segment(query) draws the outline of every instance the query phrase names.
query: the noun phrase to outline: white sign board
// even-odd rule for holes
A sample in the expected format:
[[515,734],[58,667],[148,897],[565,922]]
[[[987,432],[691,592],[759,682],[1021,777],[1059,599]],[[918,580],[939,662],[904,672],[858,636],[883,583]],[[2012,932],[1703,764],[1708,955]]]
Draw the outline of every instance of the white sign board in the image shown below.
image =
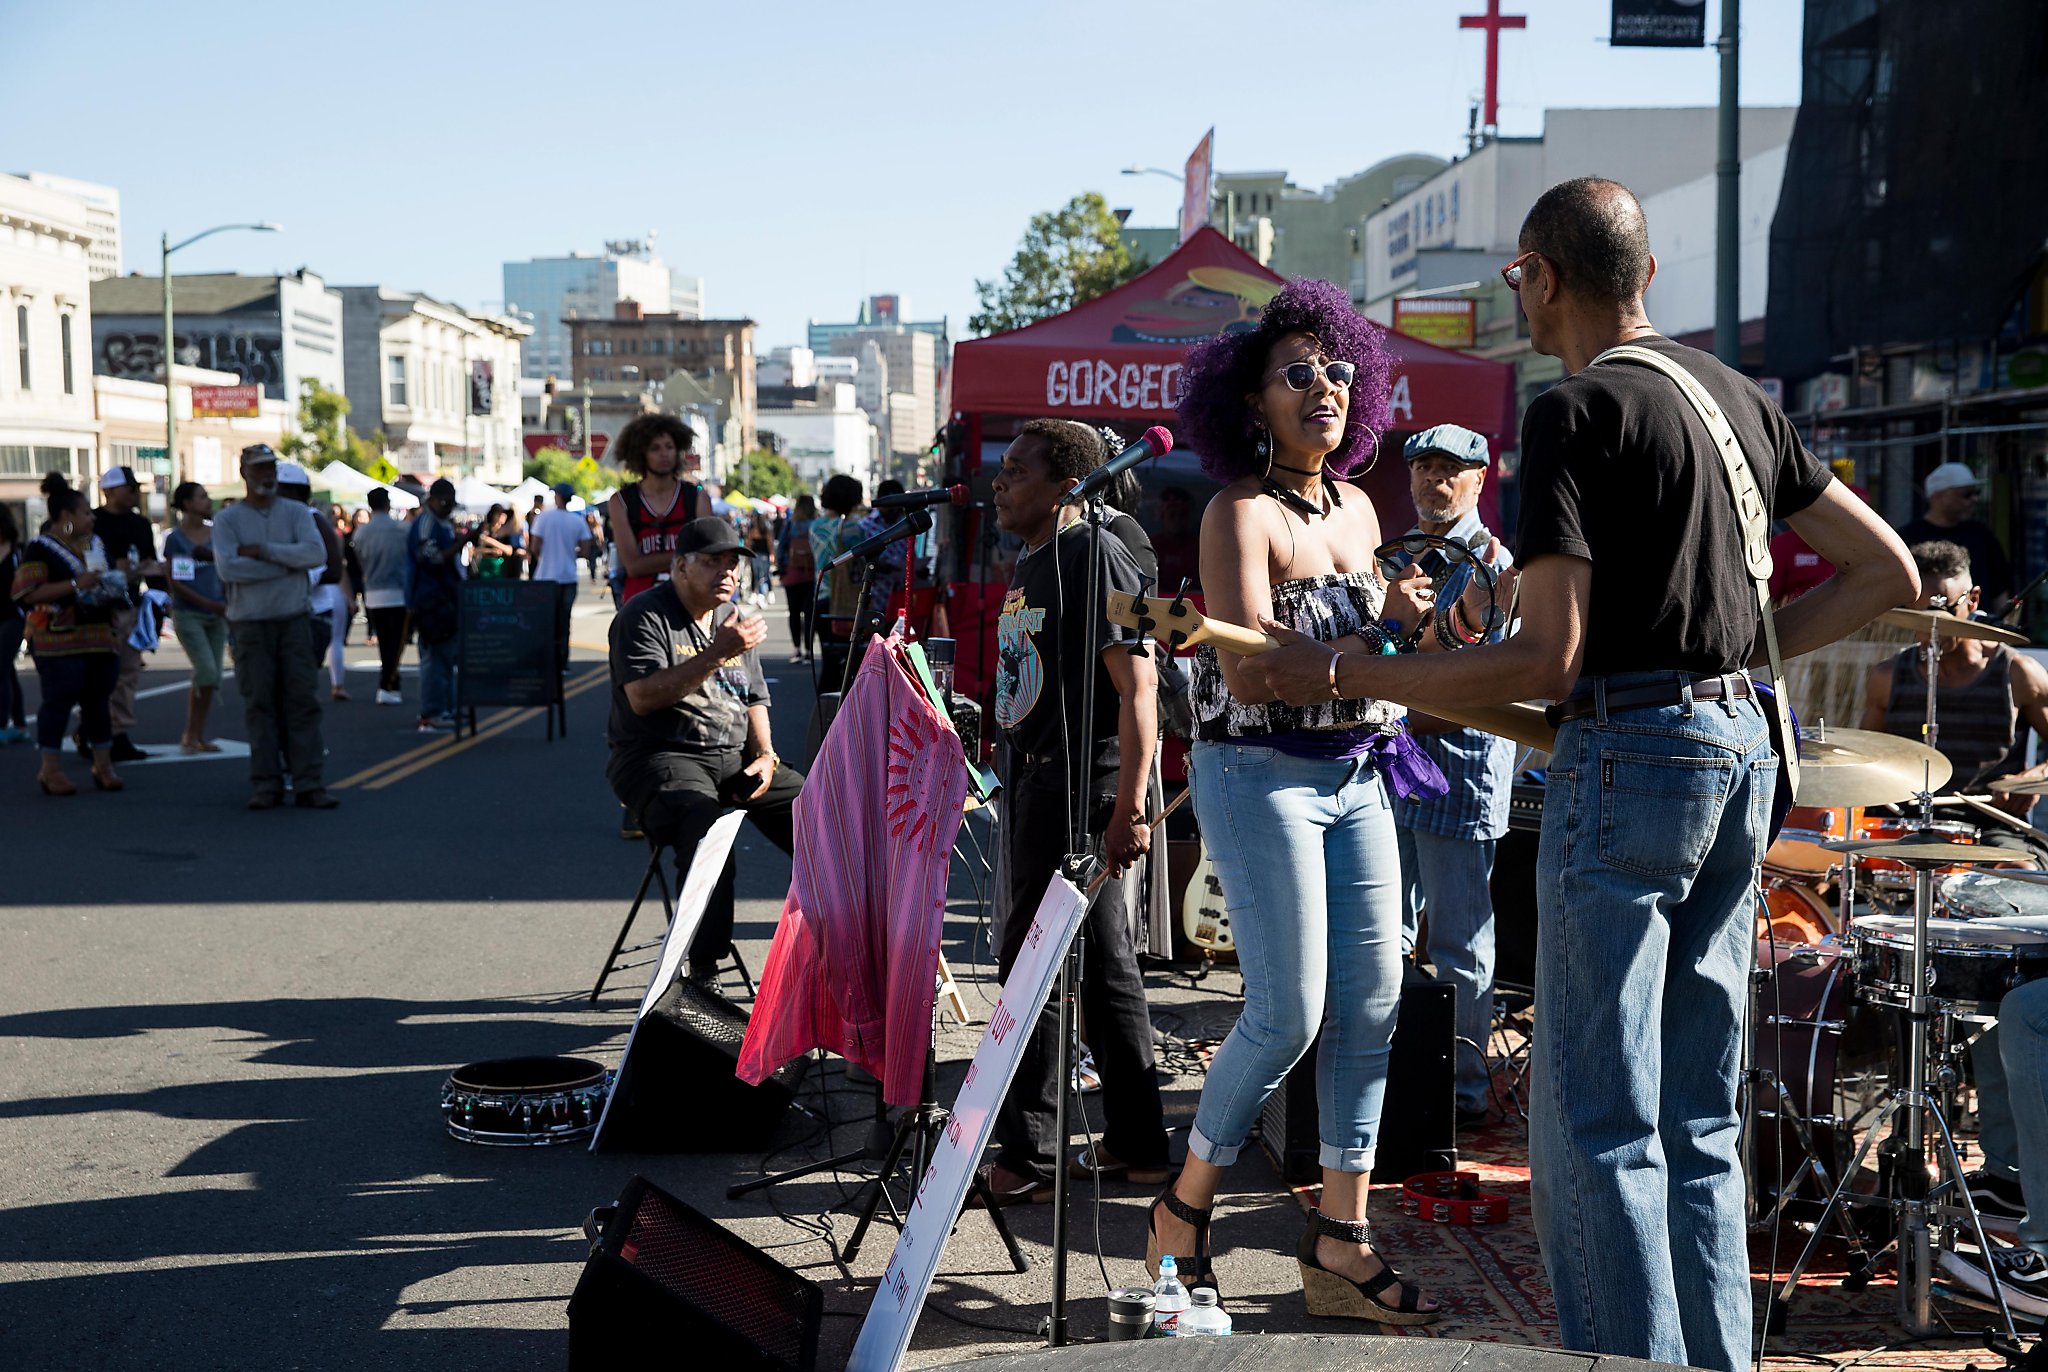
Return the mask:
[[920,1183],[848,1364],[848,1372],[894,1372],[906,1350],[945,1245],[962,1205],[1000,1105],[1009,1088],[1025,1043],[1042,1011],[1086,905],[1082,894],[1071,882],[1056,876],[1048,887],[1016,962],[994,1007],[928,1169]]
[[[640,1022],[673,982],[708,905],[709,898],[725,866],[746,812],[735,810],[722,814],[698,843],[676,905],[674,919],[664,937],[662,948],[620,1059],[621,1073],[630,1055]],[[588,1150],[597,1151],[614,1095],[608,1093]]]

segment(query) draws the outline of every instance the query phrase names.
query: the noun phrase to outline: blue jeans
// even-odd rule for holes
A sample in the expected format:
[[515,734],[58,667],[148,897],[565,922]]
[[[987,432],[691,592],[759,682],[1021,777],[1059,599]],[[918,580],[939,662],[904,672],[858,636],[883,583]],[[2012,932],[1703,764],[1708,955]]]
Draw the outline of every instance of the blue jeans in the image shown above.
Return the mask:
[[1189,1142],[1189,1154],[1221,1167],[1235,1161],[1266,1099],[1322,1032],[1317,1071],[1321,1166],[1361,1174],[1372,1169],[1401,980],[1397,857],[1392,815],[1380,776],[1369,762],[1302,759],[1262,746],[1198,741],[1192,750],[1194,800],[1204,841],[1221,885],[1245,984],[1244,1010],[1211,1061]]
[[439,718],[452,715],[455,709],[455,663],[457,639],[452,638],[436,643],[429,643],[422,638],[418,642],[421,715],[426,718]]
[[1457,1052],[1457,1103],[1461,1110],[1483,1110],[1488,1103],[1489,1075],[1486,1055],[1491,1025],[1495,929],[1489,882],[1495,855],[1496,840],[1447,837],[1402,826],[1397,827],[1402,878],[1402,940],[1404,951],[1416,951],[1420,911],[1426,906],[1429,917],[1428,959],[1438,976],[1454,984],[1456,1029],[1461,1040]]
[[1599,712],[1560,728],[1549,776],[1537,870],[1539,932],[1531,1126],[1532,1202],[1566,1348],[1737,1372],[1749,1363],[1752,1318],[1735,1100],[1747,972],[1752,960],[1757,876],[1778,769],[1764,714],[1753,699],[1606,712],[1605,689],[1677,677],[1643,672],[1593,680]]
[[[1999,1003],[1997,1024],[1978,1039],[1971,1049],[1979,1093],[1980,1143],[1986,1169],[2020,1184],[2029,1210],[2018,1231],[2020,1243],[2048,1257],[2048,980],[2035,980],[2011,990]],[[2034,1139],[2034,1145],[2022,1145],[2021,1139]]]

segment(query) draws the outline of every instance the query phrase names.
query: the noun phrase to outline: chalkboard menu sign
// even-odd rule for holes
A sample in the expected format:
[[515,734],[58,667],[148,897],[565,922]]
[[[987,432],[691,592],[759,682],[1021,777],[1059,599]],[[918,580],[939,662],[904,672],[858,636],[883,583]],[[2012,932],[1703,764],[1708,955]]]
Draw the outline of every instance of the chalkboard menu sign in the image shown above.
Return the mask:
[[[564,611],[553,582],[523,582],[491,578],[465,581],[460,586],[457,705],[459,712],[480,705],[560,707],[563,703],[560,664],[557,659],[557,616]],[[549,737],[553,738],[556,709],[549,710]]]

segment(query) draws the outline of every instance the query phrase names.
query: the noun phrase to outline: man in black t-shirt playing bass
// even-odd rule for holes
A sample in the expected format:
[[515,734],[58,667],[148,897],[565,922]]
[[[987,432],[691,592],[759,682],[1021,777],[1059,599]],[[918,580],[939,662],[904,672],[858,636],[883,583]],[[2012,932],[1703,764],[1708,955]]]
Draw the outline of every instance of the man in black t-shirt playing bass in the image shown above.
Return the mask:
[[[733,604],[741,546],[730,523],[712,516],[685,522],[676,537],[669,576],[626,602],[611,624],[609,643],[611,694],[607,779],[629,815],[649,837],[672,845],[680,892],[698,843],[725,808],[743,809],[760,832],[786,853],[793,850],[792,808],[805,777],[780,763],[770,738],[769,695],[757,651],[766,634],[765,624]],[[730,950],[734,913],[734,872],[728,863],[690,945],[688,975],[706,988],[715,984],[716,964]]]
[[[1007,907],[997,940],[999,976],[1008,979],[1045,892],[1069,847],[1069,819],[1078,796],[1086,796],[1086,825],[1081,836],[1116,874],[1092,897],[1085,918],[1086,947],[1079,996],[1103,1089],[1104,1131],[1092,1150],[1066,1162],[1071,1173],[1157,1185],[1167,1176],[1167,1145],[1144,988],[1129,930],[1121,873],[1150,849],[1144,807],[1157,739],[1155,666],[1149,656],[1133,656],[1125,634],[1105,618],[1107,592],[1140,590],[1136,566],[1122,541],[1105,530],[1098,549],[1096,597],[1086,599],[1093,538],[1074,510],[1056,508],[1057,501],[1109,455],[1101,434],[1073,420],[1032,420],[1006,451],[992,489],[998,525],[1025,542],[1000,614],[994,719],[1004,738],[1003,853]],[[981,1169],[986,1192],[998,1204],[1046,1201],[1067,1140],[1054,1137],[1058,1082],[1056,1014],[1048,1004],[1034,1028],[994,1127],[998,1158]],[[1082,715],[1087,672],[1095,674],[1092,717]]]
[[[1565,1347],[1735,1372],[1749,1364],[1752,1321],[1735,1101],[1747,975],[1753,955],[1757,874],[1779,771],[1767,716],[1746,672],[1764,665],[1757,600],[1743,557],[1743,531],[1719,453],[1678,382],[1646,364],[1600,357],[1617,344],[1639,344],[1684,366],[1727,415],[1769,509],[1838,569],[1836,576],[1776,614],[1782,656],[1814,651],[1917,595],[1917,573],[1900,540],[1803,448],[1784,414],[1741,374],[1656,334],[1641,301],[1655,269],[1641,206],[1623,185],[1594,177],[1556,185],[1532,207],[1504,277],[1520,298],[1536,351],[1562,359],[1568,377],[1528,406],[1521,438],[1520,633],[1500,644],[1426,656],[1344,657],[1334,665],[1339,694],[1454,709],[1538,697],[1560,701],[1538,861],[1539,951],[1531,1142],[1533,1204]],[[1330,698],[1331,650],[1269,624],[1282,649],[1245,660],[1245,672],[1293,703]]]

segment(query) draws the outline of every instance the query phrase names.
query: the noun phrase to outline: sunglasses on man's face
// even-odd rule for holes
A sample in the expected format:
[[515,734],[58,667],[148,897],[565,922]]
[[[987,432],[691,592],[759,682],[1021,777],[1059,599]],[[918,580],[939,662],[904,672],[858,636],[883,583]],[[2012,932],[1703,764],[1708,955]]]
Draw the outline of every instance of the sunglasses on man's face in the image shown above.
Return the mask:
[[1355,380],[1356,368],[1354,364],[1342,361],[1330,361],[1320,364],[1307,361],[1297,361],[1276,369],[1269,374],[1268,381],[1274,376],[1281,377],[1292,391],[1305,392],[1312,386],[1318,374],[1326,378],[1331,386],[1347,390]]
[[1525,271],[1524,264],[1540,255],[1533,250],[1522,254],[1500,269],[1500,275],[1510,289],[1519,291],[1523,283]]

